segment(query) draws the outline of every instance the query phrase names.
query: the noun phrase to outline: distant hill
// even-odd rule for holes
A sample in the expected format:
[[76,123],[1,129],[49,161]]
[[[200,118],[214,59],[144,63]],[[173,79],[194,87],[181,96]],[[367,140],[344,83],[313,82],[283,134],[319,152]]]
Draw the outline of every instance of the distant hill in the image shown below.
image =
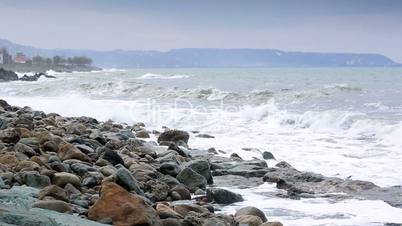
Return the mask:
[[92,58],[95,65],[104,68],[166,68],[199,67],[203,68],[212,67],[365,67],[376,66],[380,67],[401,66],[389,58],[379,54],[332,53],[296,52],[291,52],[272,49],[222,49],[198,48],[176,49],[165,52],[157,51],[135,51],[123,50],[105,51],[83,50],[55,49],[41,49],[29,46],[20,45],[4,39],[0,39],[0,47],[7,47],[10,53],[22,52],[31,57],[35,55],[39,55],[49,57],[56,55],[66,56],[66,57],[83,55]]

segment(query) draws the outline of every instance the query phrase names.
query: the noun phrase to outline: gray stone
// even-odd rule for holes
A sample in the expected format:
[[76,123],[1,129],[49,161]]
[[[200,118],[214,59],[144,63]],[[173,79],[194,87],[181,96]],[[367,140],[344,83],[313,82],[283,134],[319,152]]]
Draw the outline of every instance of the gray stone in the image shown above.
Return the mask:
[[38,188],[43,188],[51,184],[50,179],[48,176],[42,175],[35,171],[30,171],[28,172],[22,172],[22,179],[25,185],[26,184],[28,186]]
[[187,186],[190,190],[191,192],[195,192],[198,188],[205,189],[207,184],[207,180],[201,175],[196,172],[190,168],[185,168],[178,174],[176,178],[182,183]]
[[256,216],[260,218],[263,222],[267,222],[267,219],[264,213],[259,209],[255,207],[247,206],[249,207],[243,207],[237,211],[235,215],[236,217],[238,216],[247,215]]
[[133,177],[132,173],[124,167],[122,166],[120,166],[116,173],[116,183],[123,187],[124,188],[129,191],[134,191],[136,194],[144,196],[144,193],[140,187],[137,180]]
[[178,175],[181,169],[178,164],[169,162],[164,162],[166,163],[162,163],[159,169],[160,172],[166,175],[169,175],[175,177]]
[[199,174],[203,176],[207,180],[208,184],[213,184],[213,178],[211,173],[210,166],[209,162],[205,160],[195,160],[191,162],[190,162],[188,166],[189,167]]
[[207,196],[208,200],[213,201],[214,201],[219,204],[232,204],[232,203],[244,201],[244,200],[241,195],[224,189],[216,188],[209,188],[211,189],[207,189]]
[[271,152],[265,151],[262,153],[262,157],[266,160],[273,159],[275,159],[275,158]]

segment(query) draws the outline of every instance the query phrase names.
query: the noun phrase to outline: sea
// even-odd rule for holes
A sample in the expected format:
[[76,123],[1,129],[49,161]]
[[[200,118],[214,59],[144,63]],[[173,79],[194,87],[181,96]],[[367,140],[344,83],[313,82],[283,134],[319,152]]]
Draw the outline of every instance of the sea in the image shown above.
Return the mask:
[[[281,161],[286,161],[299,170],[310,171],[324,175],[370,181],[380,186],[402,186],[402,68],[233,68],[181,69],[146,69],[124,70],[113,69],[94,72],[57,73],[52,71],[47,73],[58,78],[42,78],[35,82],[14,81],[0,84],[0,97],[15,106],[26,106],[49,113],[53,112],[66,116],[89,116],[103,121],[110,120],[131,125],[137,122],[144,122],[148,129],[161,131],[164,126],[188,131],[192,131],[189,146],[196,149],[207,149],[214,147],[223,157],[236,153],[244,159],[262,158],[262,152],[269,151],[275,156],[275,160],[266,160],[270,167]],[[267,183],[250,189],[228,188],[243,195],[245,201],[222,207],[221,212],[234,213],[239,207],[251,205],[263,210],[270,221],[280,221],[288,226],[313,225],[383,225],[387,223],[402,223],[402,209],[395,208],[380,200],[363,200],[357,199],[335,200],[328,198],[303,198],[299,200],[280,198],[281,191],[272,184]],[[197,133],[212,135],[216,138],[196,137]]]

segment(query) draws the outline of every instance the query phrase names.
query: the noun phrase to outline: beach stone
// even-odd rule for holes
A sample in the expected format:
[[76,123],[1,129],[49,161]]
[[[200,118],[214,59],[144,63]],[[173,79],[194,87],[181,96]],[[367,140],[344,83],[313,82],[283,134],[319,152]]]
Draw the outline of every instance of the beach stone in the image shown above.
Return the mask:
[[14,147],[14,149],[17,153],[18,152],[22,153],[29,157],[31,157],[37,155],[39,155],[33,150],[34,149],[26,145],[21,143],[17,143]]
[[148,132],[144,129],[139,129],[141,130],[135,131],[135,133],[136,137],[141,138],[150,138],[150,136]]
[[210,213],[210,211],[206,208],[202,207],[198,205],[192,204],[176,204],[175,206],[174,204],[173,210],[182,216],[186,216],[189,212],[204,213]]
[[64,172],[58,172],[60,173],[55,173],[52,178],[52,183],[60,187],[62,187],[67,186],[65,185],[69,183],[71,184],[78,189],[80,189],[81,185],[80,178],[77,176],[73,174]]
[[236,216],[235,219],[240,225],[257,226],[261,225],[264,222],[259,217],[251,215],[239,215],[241,216]]
[[111,150],[107,150],[103,153],[102,157],[103,159],[108,161],[110,163],[115,166],[115,165],[120,164],[124,166],[124,162],[123,160],[117,152]]
[[267,222],[267,219],[264,213],[264,212],[255,207],[249,206],[247,207],[243,207],[238,210],[237,211],[235,215],[236,217],[238,216],[247,215],[256,216],[260,218],[263,222]]
[[80,145],[75,145],[75,147],[79,149],[79,150],[85,154],[88,154],[86,155],[90,154],[95,153],[95,150],[91,147],[87,145],[83,144],[78,144]]
[[57,153],[59,149],[58,145],[53,141],[49,141],[45,142],[42,146],[42,150],[46,152],[53,152]]
[[0,130],[3,130],[7,128],[8,127],[8,123],[7,120],[1,117],[0,118]]
[[51,184],[50,182],[50,178],[48,176],[44,175],[40,175],[38,172],[34,171],[30,171],[26,172],[22,172],[22,177],[23,183],[27,185],[28,186],[36,188],[43,188]]
[[224,189],[216,188],[210,188],[208,189],[207,190],[207,196],[208,200],[212,201],[213,199],[216,203],[221,204],[232,204],[232,203],[244,201],[244,200],[241,195]]
[[111,218],[114,225],[120,225],[143,226],[147,225],[160,226],[160,219],[156,212],[152,207],[147,205],[141,197],[130,193],[123,188],[116,184],[111,182],[104,182],[102,185],[100,198],[90,208],[88,212],[88,218],[92,220],[101,220],[107,218]]
[[187,144],[190,136],[188,132],[179,130],[169,130],[160,134],[157,140],[159,144],[164,143],[173,143],[178,144],[182,143]]
[[35,202],[32,206],[32,208],[38,208],[51,210],[56,211],[62,213],[71,212],[72,210],[68,203],[65,202],[60,200],[43,200]]
[[0,225],[5,226],[56,226],[57,224],[55,220],[45,215],[30,211],[22,210],[16,210],[12,209],[8,210],[1,207],[0,208]]
[[161,219],[160,224],[161,222],[161,226],[182,226],[182,224],[180,220],[173,218],[168,218],[166,219]]
[[203,176],[207,181],[208,184],[213,184],[213,179],[212,174],[210,169],[210,165],[208,161],[204,160],[195,160],[191,162],[190,162],[188,166],[189,167],[199,174]]
[[144,196],[144,193],[140,187],[137,180],[133,177],[132,173],[124,167],[122,166],[117,170],[116,175],[116,183],[124,188],[128,191],[134,191],[136,194]]
[[83,153],[77,148],[73,145],[69,143],[65,143],[60,145],[58,153],[57,153],[60,159],[62,160],[75,159],[80,160],[86,162],[91,162],[91,160],[88,156]]
[[19,172],[20,171],[23,169],[31,171],[35,171],[39,170],[40,166],[40,165],[33,161],[27,160],[22,160],[24,161],[20,161],[15,168],[15,171]]
[[195,192],[198,188],[205,189],[207,185],[207,181],[204,177],[193,170],[194,169],[189,168],[185,168],[178,174],[176,178],[182,183],[188,187],[189,188],[191,192]]
[[172,218],[183,218],[183,216],[182,216],[173,210],[173,209],[166,205],[160,203],[156,205],[156,209],[157,213],[161,219]]
[[8,168],[13,168],[18,165],[19,161],[17,157],[15,155],[11,154],[0,154],[0,164],[2,164],[6,166]]
[[38,197],[41,201],[42,200],[47,196],[50,196],[56,199],[57,200],[68,202],[69,200],[67,192],[62,188],[56,185],[50,185],[40,190],[39,194],[38,192]]
[[20,139],[20,135],[16,130],[12,128],[7,128],[9,129],[0,130],[0,141],[4,142],[5,143],[17,143]]
[[191,200],[191,195],[190,191],[184,186],[182,185],[178,185],[176,186],[172,189],[171,188],[171,193],[176,192],[179,196],[180,198],[176,200]]
[[117,169],[115,167],[108,165],[106,166],[102,166],[104,167],[99,168],[99,171],[106,177],[113,175],[117,172]]
[[73,165],[72,163],[70,167],[73,172],[79,176],[83,176],[89,172],[92,171],[92,172],[97,170],[94,167],[87,165],[83,163],[74,163]]
[[171,162],[164,162],[166,163],[162,163],[159,169],[160,172],[166,175],[169,175],[175,177],[178,175],[181,169],[178,164]]
[[267,160],[271,159],[275,159],[274,155],[270,152],[266,151],[265,150],[262,154],[263,159]]
[[150,180],[146,182],[146,188],[147,192],[151,193],[155,200],[151,200],[154,201],[165,201],[169,194],[169,186],[165,183],[161,181],[157,180]]

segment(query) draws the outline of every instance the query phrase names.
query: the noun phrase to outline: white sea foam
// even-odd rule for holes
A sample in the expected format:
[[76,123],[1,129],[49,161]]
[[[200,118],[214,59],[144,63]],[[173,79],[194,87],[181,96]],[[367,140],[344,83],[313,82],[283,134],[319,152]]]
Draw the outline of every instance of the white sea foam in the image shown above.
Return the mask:
[[138,79],[180,79],[192,77],[189,75],[181,75],[177,74],[167,75],[157,74],[151,73],[147,73],[137,78]]

